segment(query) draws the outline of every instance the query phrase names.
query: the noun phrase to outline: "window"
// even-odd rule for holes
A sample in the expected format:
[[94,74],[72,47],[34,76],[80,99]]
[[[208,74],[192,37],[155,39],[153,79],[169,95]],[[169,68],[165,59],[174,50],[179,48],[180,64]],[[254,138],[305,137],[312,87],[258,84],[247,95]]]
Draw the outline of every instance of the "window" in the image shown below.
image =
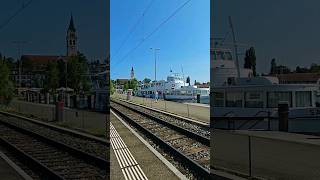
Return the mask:
[[267,95],[267,106],[271,108],[275,108],[278,107],[278,103],[281,101],[286,101],[288,102],[290,107],[292,107],[292,92],[268,92]]
[[245,95],[245,107],[252,108],[262,108],[264,103],[263,102],[263,93],[261,92],[246,92]]
[[295,93],[296,99],[295,97],[296,103],[296,107],[308,107],[312,106],[312,103],[311,98],[312,94],[311,91],[299,91]]
[[224,93],[218,92],[213,92],[213,106],[216,107],[223,107],[224,105]]
[[226,93],[226,107],[242,107],[242,93],[240,92],[230,92]]

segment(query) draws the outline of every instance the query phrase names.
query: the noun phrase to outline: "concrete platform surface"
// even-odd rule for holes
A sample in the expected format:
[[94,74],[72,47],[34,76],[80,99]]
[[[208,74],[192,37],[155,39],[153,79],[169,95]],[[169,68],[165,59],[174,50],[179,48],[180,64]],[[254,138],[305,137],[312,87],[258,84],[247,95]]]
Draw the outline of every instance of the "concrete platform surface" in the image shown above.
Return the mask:
[[0,179],[7,180],[31,180],[33,179],[29,176],[22,170],[9,159],[5,154],[0,151]]
[[[115,115],[111,113],[111,122],[114,127],[117,131],[123,140],[123,141],[130,151],[136,162],[137,162],[148,179],[157,180],[157,179],[161,180],[166,179],[171,180],[180,179],[184,179],[184,176],[178,171],[169,163],[165,164],[162,160],[153,153],[145,144],[118,119]],[[110,179],[123,179],[118,176],[121,172],[119,162],[117,166],[116,163],[111,163],[111,173]],[[111,161],[114,161],[114,152],[111,152]],[[169,169],[172,168],[174,169]]]

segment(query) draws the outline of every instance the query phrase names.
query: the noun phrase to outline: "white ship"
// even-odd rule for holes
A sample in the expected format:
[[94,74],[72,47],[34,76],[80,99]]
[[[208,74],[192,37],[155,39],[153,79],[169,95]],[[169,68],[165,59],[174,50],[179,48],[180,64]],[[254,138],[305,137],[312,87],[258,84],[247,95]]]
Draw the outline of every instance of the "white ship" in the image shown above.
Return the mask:
[[151,98],[158,98],[168,100],[196,100],[198,95],[200,98],[200,102],[203,103],[209,103],[209,92],[210,92],[209,88],[199,88],[196,86],[186,85],[185,79],[184,78],[181,74],[177,73],[171,73],[167,78],[167,80],[161,80],[156,82],[152,82],[147,84],[142,84],[136,93],[137,96],[139,96]]
[[[252,77],[252,71],[248,69],[243,69],[236,67],[236,64],[233,59],[230,50],[226,49],[213,49],[212,52],[213,57],[211,61],[211,77],[213,84],[211,95],[212,99],[211,104],[211,117],[225,117],[227,122],[228,117],[239,117],[239,119],[247,117],[264,117],[268,116],[278,118],[278,104],[285,102],[289,104],[289,118],[294,119],[291,124],[291,127],[296,131],[311,131],[320,130],[320,79],[313,83],[304,83],[296,84],[280,83],[278,77],[266,76]],[[215,125],[219,128],[227,126],[226,123],[222,123],[217,121]],[[242,122],[236,122],[238,125],[245,122],[245,120]],[[238,71],[240,71],[240,77],[238,77]],[[309,126],[308,128],[304,127],[305,125]]]

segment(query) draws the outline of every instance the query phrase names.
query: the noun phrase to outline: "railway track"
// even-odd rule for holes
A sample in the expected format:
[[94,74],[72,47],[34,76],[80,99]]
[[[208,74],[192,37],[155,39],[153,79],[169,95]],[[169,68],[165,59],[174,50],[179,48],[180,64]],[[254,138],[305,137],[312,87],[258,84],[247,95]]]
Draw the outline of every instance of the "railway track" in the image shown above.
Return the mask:
[[210,179],[210,138],[205,136],[211,135],[207,132],[205,132],[205,128],[200,125],[196,128],[196,124],[187,122],[177,117],[171,116],[164,114],[159,114],[159,112],[153,112],[150,110],[121,101],[111,100],[111,109],[116,113],[149,138],[166,153],[170,154],[173,159],[178,162],[194,175],[205,179]]
[[17,164],[21,165],[32,178],[37,179],[105,179],[108,177],[109,169],[109,161],[106,159],[109,147],[110,147],[108,142],[100,139],[54,126],[48,124],[2,112],[0,114],[0,150],[2,149],[8,156],[19,162]]

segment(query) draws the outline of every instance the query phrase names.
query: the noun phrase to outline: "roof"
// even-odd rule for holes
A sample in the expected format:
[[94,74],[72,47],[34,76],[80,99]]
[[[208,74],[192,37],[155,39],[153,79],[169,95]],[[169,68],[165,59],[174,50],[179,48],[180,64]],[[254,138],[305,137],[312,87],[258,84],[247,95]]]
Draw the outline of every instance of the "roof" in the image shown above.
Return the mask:
[[56,56],[40,55],[22,55],[21,57],[22,61],[31,61],[31,62],[40,64],[47,63],[50,61],[56,61],[61,59],[64,60],[66,59],[66,56]]
[[320,77],[320,73],[293,73],[289,74],[280,74],[275,76],[278,77],[280,82],[283,83],[317,83],[319,81]]
[[72,31],[76,31],[73,20],[73,16],[71,14],[71,17],[68,30]]

